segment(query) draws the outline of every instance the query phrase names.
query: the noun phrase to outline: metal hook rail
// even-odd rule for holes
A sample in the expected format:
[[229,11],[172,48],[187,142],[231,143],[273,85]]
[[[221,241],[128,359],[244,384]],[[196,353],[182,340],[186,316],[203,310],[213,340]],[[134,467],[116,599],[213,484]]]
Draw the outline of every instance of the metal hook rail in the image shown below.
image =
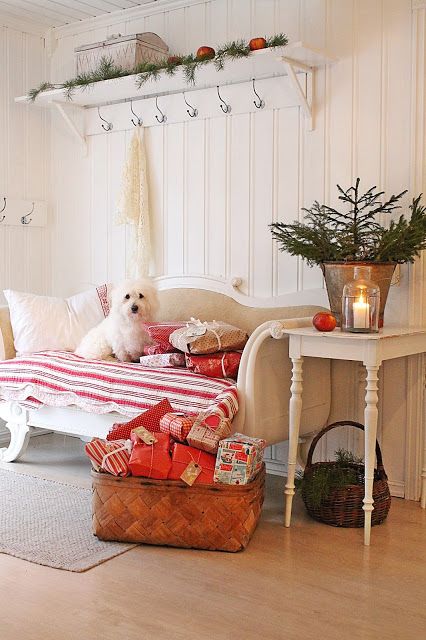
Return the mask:
[[102,128],[107,132],[112,130],[113,128],[113,124],[109,122],[104,118],[101,116],[99,107],[97,107],[98,115],[101,121],[102,119],[102,122],[107,124],[101,124]]
[[[4,210],[5,212],[7,201],[5,196],[4,198],[4,205],[3,207],[0,211],[0,213],[3,213]],[[6,217],[7,216],[3,215],[0,220],[0,223],[4,221]]]
[[257,100],[253,100],[254,106],[258,109],[263,109],[265,106],[265,102],[260,96],[257,92],[255,86],[255,78],[252,79],[253,91],[257,98]]
[[183,97],[186,104],[189,108],[188,110],[187,108],[187,112],[190,117],[193,118],[198,116],[198,109],[193,106],[188,102],[186,98],[185,93],[183,93]]
[[157,115],[155,115],[156,120],[161,124],[161,123],[165,123],[167,121],[167,117],[166,116],[161,110],[158,105],[158,97],[156,97],[156,105],[157,111],[161,114],[160,117]]
[[220,100],[220,105],[219,105],[221,109],[225,114],[229,114],[231,111],[231,105],[227,104],[222,98],[220,94],[219,87],[218,85],[217,88],[217,93]]
[[27,217],[31,215],[34,212],[35,204],[33,201],[31,211],[25,215],[21,217],[21,223],[24,225],[30,224],[30,222],[32,221],[31,217],[28,221],[27,218]]
[[134,118],[131,118],[131,121],[134,126],[142,126],[143,124],[143,119],[135,113],[132,103],[133,102],[131,99],[130,104],[130,109],[133,115],[135,116],[136,120],[136,122]]

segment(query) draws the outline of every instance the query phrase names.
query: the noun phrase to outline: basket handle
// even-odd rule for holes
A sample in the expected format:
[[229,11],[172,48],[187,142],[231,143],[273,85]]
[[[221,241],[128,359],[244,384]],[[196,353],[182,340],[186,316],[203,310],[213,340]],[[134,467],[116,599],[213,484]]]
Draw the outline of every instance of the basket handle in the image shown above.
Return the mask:
[[[338,421],[326,426],[316,435],[311,444],[309,450],[306,463],[305,470],[312,466],[312,459],[315,448],[319,440],[329,431],[337,427],[342,426],[352,426],[361,430],[364,431],[365,429],[364,425],[354,421],[347,420],[343,421]],[[376,439],[376,445],[375,449],[377,461],[377,470],[384,470],[381,450],[378,442]]]

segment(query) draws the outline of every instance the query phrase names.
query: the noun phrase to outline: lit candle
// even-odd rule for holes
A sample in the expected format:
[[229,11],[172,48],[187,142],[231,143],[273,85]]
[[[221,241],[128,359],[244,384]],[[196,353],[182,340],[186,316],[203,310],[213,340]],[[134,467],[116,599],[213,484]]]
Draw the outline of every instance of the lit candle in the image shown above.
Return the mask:
[[353,303],[353,327],[355,328],[362,329],[369,328],[369,314],[370,310],[369,307],[369,303],[361,296],[357,301]]

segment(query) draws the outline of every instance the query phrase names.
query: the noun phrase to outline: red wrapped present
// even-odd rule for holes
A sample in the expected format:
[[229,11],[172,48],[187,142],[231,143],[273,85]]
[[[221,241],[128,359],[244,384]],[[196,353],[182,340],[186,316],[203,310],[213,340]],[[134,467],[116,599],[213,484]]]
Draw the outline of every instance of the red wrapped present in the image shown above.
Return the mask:
[[197,465],[201,468],[201,472],[195,480],[194,484],[209,484],[213,483],[213,479],[216,457],[210,454],[180,443],[176,443],[173,448],[172,457],[172,466],[169,475],[169,479],[180,480],[183,473],[191,463]]
[[160,430],[165,433],[169,433],[177,441],[184,442],[193,425],[195,420],[195,416],[189,416],[183,413],[172,412],[164,415],[160,421]]
[[129,439],[132,430],[137,427],[142,426],[152,432],[160,432],[160,419],[167,413],[174,410],[167,399],[164,399],[143,413],[126,423],[114,423],[112,428],[107,436],[107,440],[111,441],[121,439]]
[[85,445],[85,450],[92,463],[92,465],[96,471],[103,470],[115,476],[120,476],[124,477],[130,475],[129,464],[130,454],[131,448],[131,444],[129,440],[117,440],[113,442],[109,442],[99,439],[95,439]]
[[230,351],[228,352],[221,352],[205,355],[201,355],[185,354],[186,362],[186,367],[196,373],[217,378],[237,378],[238,370],[242,354],[242,352]]
[[140,362],[144,367],[155,368],[165,368],[186,367],[185,354],[175,352],[177,353],[166,353],[155,355],[146,355],[140,357]]
[[170,456],[170,438],[169,434],[159,433],[155,433],[156,443],[149,445],[142,442],[134,444],[130,458],[129,465],[132,475],[158,479],[165,479],[168,477],[172,462]]
[[230,419],[222,417],[216,414],[211,414],[207,416],[201,413],[197,418],[187,436],[188,444],[198,449],[212,453],[217,452],[220,440],[227,437],[231,434],[232,428]]
[[143,327],[150,337],[153,343],[144,347],[144,355],[156,355],[176,352],[177,350],[169,341],[169,337],[175,330],[186,326],[186,323],[182,322],[154,322],[150,323],[144,323]]

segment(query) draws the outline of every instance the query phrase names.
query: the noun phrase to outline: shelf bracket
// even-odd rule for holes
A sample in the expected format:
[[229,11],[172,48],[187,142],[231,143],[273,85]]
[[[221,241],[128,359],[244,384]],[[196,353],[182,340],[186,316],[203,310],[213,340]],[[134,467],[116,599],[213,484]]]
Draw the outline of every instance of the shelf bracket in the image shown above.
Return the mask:
[[[53,101],[51,102],[56,108],[64,120],[68,127],[72,133],[79,141],[81,145],[82,149],[83,156],[87,156],[88,150],[87,139],[81,132],[74,121],[64,107],[64,103]],[[76,107],[76,105],[71,105],[73,109],[79,108],[83,111],[80,107]]]
[[281,58],[287,71],[288,76],[298,99],[300,105],[304,112],[307,122],[307,127],[309,131],[313,131],[314,127],[313,100],[308,101],[308,90],[304,91],[297,77],[295,69],[297,69],[311,75],[312,81],[312,87],[313,85],[313,80],[314,70],[313,68],[285,57]]

